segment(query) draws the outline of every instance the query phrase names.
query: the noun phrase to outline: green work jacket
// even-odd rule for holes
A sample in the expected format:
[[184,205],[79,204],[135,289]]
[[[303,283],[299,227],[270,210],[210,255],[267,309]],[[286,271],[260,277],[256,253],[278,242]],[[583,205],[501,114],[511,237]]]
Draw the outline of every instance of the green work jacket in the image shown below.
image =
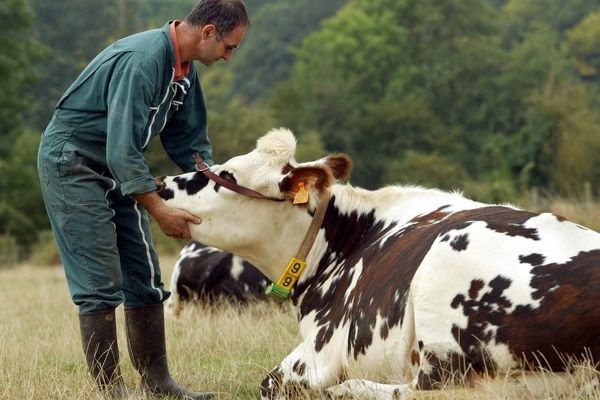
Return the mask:
[[58,102],[55,117],[64,126],[77,128],[68,130],[69,140],[76,145],[77,153],[108,169],[120,188],[123,195],[143,193],[155,190],[153,178],[143,156],[144,151],[152,138],[160,134],[162,145],[172,160],[185,172],[193,171],[195,167],[193,155],[199,153],[209,165],[213,165],[211,145],[207,135],[207,112],[196,69],[192,62],[188,73],[184,79],[174,82],[175,52],[169,29],[170,21],[161,28],[143,32],[121,39],[104,50],[92,60]]

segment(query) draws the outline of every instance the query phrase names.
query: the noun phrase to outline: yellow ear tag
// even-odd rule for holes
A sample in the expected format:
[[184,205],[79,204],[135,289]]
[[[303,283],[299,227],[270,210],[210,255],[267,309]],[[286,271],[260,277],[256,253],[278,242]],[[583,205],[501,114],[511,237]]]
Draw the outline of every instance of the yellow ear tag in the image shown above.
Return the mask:
[[293,202],[293,204],[303,204],[308,203],[309,199],[309,192],[305,189],[304,184],[304,182],[300,182],[298,191],[295,196]]

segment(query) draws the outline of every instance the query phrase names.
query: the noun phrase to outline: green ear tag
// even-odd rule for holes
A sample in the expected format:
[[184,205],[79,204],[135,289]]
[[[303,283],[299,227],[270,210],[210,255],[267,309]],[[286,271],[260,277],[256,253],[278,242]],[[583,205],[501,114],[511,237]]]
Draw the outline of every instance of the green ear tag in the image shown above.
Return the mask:
[[265,293],[273,299],[280,302],[287,300],[290,294],[290,290],[288,290],[274,283],[271,283],[267,288],[265,292]]

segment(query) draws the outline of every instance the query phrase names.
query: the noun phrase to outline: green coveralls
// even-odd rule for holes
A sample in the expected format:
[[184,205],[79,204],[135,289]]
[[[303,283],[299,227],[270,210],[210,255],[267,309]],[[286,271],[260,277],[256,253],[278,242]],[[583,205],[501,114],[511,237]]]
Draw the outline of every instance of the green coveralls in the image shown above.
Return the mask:
[[117,307],[121,302],[128,308],[164,302],[170,294],[162,284],[157,254],[153,248],[147,212],[130,195],[155,191],[155,184],[142,154],[152,138],[160,134],[162,144],[172,160],[184,171],[194,171],[193,155],[198,152],[208,164],[212,164],[211,147],[207,134],[207,113],[197,73],[192,63],[186,78],[174,82],[175,52],[167,23],[163,28],[147,31],[121,39],[101,52],[84,70],[59,101],[53,116],[42,137],[38,157],[38,169],[45,203],[66,275],[71,295],[81,314]]

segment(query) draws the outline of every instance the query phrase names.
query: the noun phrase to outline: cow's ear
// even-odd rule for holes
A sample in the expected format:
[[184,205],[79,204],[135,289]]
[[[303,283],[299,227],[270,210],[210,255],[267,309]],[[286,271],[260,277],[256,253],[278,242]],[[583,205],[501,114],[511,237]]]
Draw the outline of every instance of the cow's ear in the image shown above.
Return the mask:
[[279,186],[281,191],[286,199],[292,201],[301,190],[304,189],[310,193],[319,192],[326,189],[333,183],[334,179],[331,169],[326,167],[296,167],[291,170],[280,182]]
[[347,180],[350,176],[353,164],[351,158],[347,154],[341,153],[337,153],[329,156],[325,158],[325,163],[331,170],[334,177],[336,181],[343,181]]

